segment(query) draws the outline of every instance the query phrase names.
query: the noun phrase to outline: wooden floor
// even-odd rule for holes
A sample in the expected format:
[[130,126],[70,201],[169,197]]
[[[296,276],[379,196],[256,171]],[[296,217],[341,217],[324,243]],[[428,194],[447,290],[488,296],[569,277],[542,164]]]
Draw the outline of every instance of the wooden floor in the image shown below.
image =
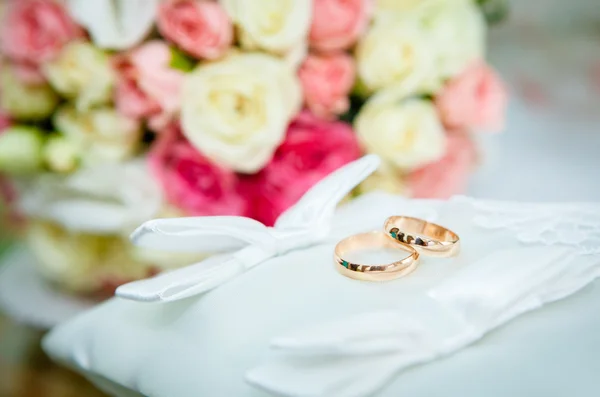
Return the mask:
[[15,324],[0,313],[0,397],[106,397],[82,377],[53,363],[40,348],[40,340],[44,333],[21,325]]

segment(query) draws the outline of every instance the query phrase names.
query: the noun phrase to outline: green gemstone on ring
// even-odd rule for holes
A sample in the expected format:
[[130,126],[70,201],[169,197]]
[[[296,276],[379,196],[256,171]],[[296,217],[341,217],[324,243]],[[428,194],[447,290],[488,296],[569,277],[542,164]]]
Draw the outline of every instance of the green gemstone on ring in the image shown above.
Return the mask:
[[342,260],[342,266],[346,268],[350,267],[349,266],[349,263],[348,262],[344,260],[343,262]]
[[390,233],[393,238],[396,239],[397,237],[397,232],[393,231]]

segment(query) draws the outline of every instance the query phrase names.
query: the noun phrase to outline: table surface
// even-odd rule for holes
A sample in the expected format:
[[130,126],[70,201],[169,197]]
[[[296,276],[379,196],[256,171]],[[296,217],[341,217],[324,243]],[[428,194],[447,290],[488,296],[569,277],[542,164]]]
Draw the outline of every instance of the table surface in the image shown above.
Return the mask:
[[12,322],[0,313],[0,397],[104,397],[104,395],[92,386],[87,380],[68,370],[53,363],[43,352],[40,347],[40,342],[43,332]]

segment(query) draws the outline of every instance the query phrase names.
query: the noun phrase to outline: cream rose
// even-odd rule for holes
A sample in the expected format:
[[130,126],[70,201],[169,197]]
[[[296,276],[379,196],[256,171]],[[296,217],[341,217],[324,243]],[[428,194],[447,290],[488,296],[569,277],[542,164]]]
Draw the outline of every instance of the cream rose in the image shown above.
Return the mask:
[[445,132],[438,117],[436,109],[431,101],[414,98],[406,98],[402,92],[392,87],[373,96],[361,109],[355,121],[355,127],[360,141],[368,152],[377,154],[385,161],[404,171],[410,171],[440,158],[444,155],[446,144]]
[[305,47],[310,26],[312,11],[312,1],[302,0],[256,0],[252,1],[242,0],[220,0],[235,25],[239,28],[242,45],[250,49],[259,48],[273,53],[282,54],[295,50],[299,47]]
[[428,0],[375,0],[375,13],[377,17],[381,16],[385,16],[391,12],[404,12],[409,11],[415,8],[422,3]]
[[359,185],[356,190],[358,194],[364,194],[377,191],[406,196],[408,192],[406,184],[406,175],[400,170],[395,167],[383,162],[377,171],[372,174]]
[[3,130],[0,134],[0,172],[4,172],[10,174],[33,174],[41,171],[43,166],[42,153],[44,142],[44,132],[36,128],[27,126],[13,126]]
[[429,50],[435,54],[435,68],[440,78],[445,79],[453,77],[460,73],[475,60],[483,58],[485,53],[485,39],[486,25],[483,14],[477,5],[471,0],[427,0],[421,2],[416,12],[418,18],[423,29],[431,36],[432,46]]
[[431,43],[430,37],[421,27],[417,20],[402,17],[398,14],[393,14],[398,17],[385,18],[376,22],[358,44],[356,52],[358,74],[365,87],[372,92],[396,83],[409,83],[416,86],[423,82],[430,81],[436,74],[432,67],[433,63]]
[[289,121],[299,110],[302,101],[300,83],[292,68],[278,58],[263,53],[247,53],[243,54],[232,54],[220,61],[202,65],[186,77],[184,84],[181,116],[183,132],[193,145],[206,156],[223,165],[240,172],[251,173],[258,171],[269,161],[278,145],[282,142]]
[[57,96],[47,84],[35,85],[27,85],[22,83],[17,77],[13,68],[6,66],[1,68],[0,85],[1,89],[0,94],[0,108],[14,119],[38,120],[48,118],[57,107],[59,100]]
[[101,50],[88,43],[82,42],[75,42],[68,45],[62,50],[57,59],[43,66],[43,70],[51,85],[61,94],[68,98],[75,99],[76,106],[81,112],[94,106],[106,104],[110,101],[115,77],[107,55]]
[[36,265],[38,269],[43,276],[59,286],[71,292],[79,293],[111,295],[117,285],[138,279],[147,277],[151,275],[151,269],[146,265],[134,259],[132,255],[132,248],[127,239],[120,236],[86,234],[70,231],[52,223],[37,221],[31,221],[27,233],[27,244],[37,258]]
[[120,161],[130,157],[135,153],[142,129],[138,123],[119,114],[113,109],[103,108],[96,109],[85,112],[79,112],[72,107],[67,106],[59,110],[54,117],[55,128],[78,147],[83,162],[89,164],[108,161]]
[[68,139],[62,136],[52,136],[47,141],[44,147],[43,154],[45,163],[49,170],[59,173],[68,173],[74,171],[78,166],[80,154],[78,146]]

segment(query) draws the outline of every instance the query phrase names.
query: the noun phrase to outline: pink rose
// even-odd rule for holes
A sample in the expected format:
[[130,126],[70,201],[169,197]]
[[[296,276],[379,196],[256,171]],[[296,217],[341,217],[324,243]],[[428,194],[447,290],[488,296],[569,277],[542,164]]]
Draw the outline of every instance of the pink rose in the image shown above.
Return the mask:
[[9,128],[12,124],[11,120],[8,114],[5,113],[0,110],[0,133],[2,133],[5,129]]
[[115,100],[117,111],[127,117],[135,119],[149,118],[150,117],[161,112],[161,108],[157,101],[150,97],[140,89],[135,79],[127,77],[124,75],[120,76],[115,92]]
[[[4,205],[4,211],[0,211],[0,223],[2,223],[4,227],[10,229],[15,229],[11,231],[16,233],[20,226],[25,226],[26,219],[19,209],[18,200],[18,195],[17,190],[10,178],[4,175],[0,174],[0,205]],[[2,131],[0,127],[0,135]]]
[[481,61],[477,61],[469,66],[464,72],[453,79],[445,86],[436,98],[436,103],[443,122],[447,127],[452,129],[469,128],[483,129],[495,131],[502,129],[504,123],[507,94],[502,82],[494,71],[487,65]]
[[171,53],[169,48],[163,41],[152,41],[134,50],[129,55],[119,56],[114,60],[119,77],[115,94],[115,102],[118,111],[128,117],[138,119],[148,119],[150,128],[156,131],[164,129],[175,116],[180,109],[181,101],[180,94],[184,76],[181,71],[170,68]]
[[198,216],[219,215],[244,215],[246,211],[246,202],[239,193],[239,181],[236,174],[211,162],[188,143],[183,136],[179,126],[172,124],[164,131],[160,135],[158,140],[151,149],[149,156],[149,162],[151,170],[161,185],[167,200],[189,214]]
[[308,189],[327,175],[342,166],[358,158],[361,154],[356,137],[350,125],[342,122],[332,122],[319,119],[310,113],[305,111],[298,116],[289,126],[285,140],[277,150],[271,162],[258,174],[246,177],[244,181],[246,196],[252,198],[253,217],[267,225],[273,225],[278,216],[297,201]]
[[411,192],[411,196],[417,198],[427,198],[446,199],[456,194],[463,193],[467,186],[468,178],[476,160],[476,151],[474,143],[466,133],[462,131],[453,131],[448,134],[447,152],[443,158],[433,163],[427,165],[411,173],[408,177],[408,185]]
[[349,101],[348,97],[354,83],[355,77],[355,66],[351,57],[345,53],[340,52],[335,54],[321,56],[312,54],[307,57],[301,66],[299,72],[299,77],[302,85],[305,98],[305,103],[312,112],[319,117],[328,118],[341,114],[347,111],[349,107]]
[[157,25],[161,34],[191,55],[198,58],[213,59],[221,57],[231,46],[233,39],[233,29],[232,24],[227,14],[218,3],[198,0],[169,0],[160,5],[158,15]]
[[46,83],[46,79],[38,66],[34,64],[28,63],[13,63],[13,70],[18,80],[27,85],[40,85]]
[[51,0],[16,0],[10,2],[1,29],[1,41],[3,53],[11,60],[38,65],[55,57],[66,43],[84,35],[83,30],[73,21],[59,2]]
[[[10,127],[12,125],[12,121],[9,115],[10,114],[5,113],[0,107],[0,134],[6,129]],[[0,85],[0,99],[2,95],[2,90],[1,92],[2,87]],[[1,63],[0,66],[0,70],[1,72],[3,66]],[[1,188],[1,183],[0,186]]]
[[311,47],[321,51],[330,51],[346,49],[353,45],[366,28],[369,22],[372,6],[372,0],[315,0],[313,7],[313,18],[309,36],[309,40]]

